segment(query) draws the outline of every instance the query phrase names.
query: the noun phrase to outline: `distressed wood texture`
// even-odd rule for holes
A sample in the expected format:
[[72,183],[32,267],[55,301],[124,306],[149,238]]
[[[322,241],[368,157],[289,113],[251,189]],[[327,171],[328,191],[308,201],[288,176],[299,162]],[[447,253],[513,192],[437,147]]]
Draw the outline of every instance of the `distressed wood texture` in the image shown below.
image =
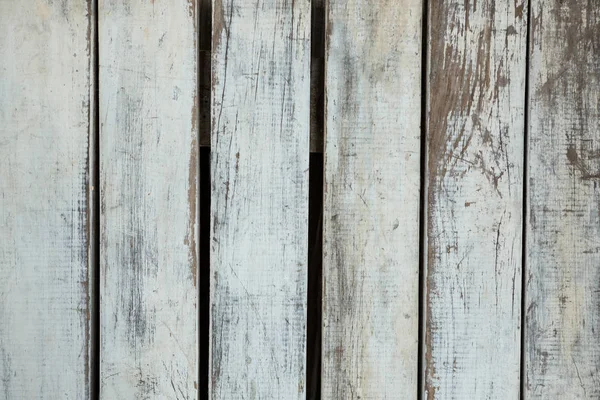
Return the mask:
[[211,399],[305,399],[307,261],[310,74],[310,0],[267,0],[258,3],[229,0],[216,0],[213,6],[213,43],[212,150],[211,165],[212,185],[211,236],[211,372],[210,395]]
[[91,95],[93,91],[92,52],[93,17],[91,0],[67,3],[42,0],[27,2],[0,0],[0,316],[0,399],[81,399],[90,397],[91,340],[90,317],[91,276],[90,272],[90,147],[93,142],[92,128],[93,110]]
[[541,399],[600,399],[600,93],[600,8],[597,1],[533,0],[532,5],[530,56],[530,93],[528,198],[526,280],[525,398]]
[[427,191],[425,321],[425,395],[429,399],[517,399],[519,395],[520,359],[522,242],[525,77],[526,61],[527,4],[524,0],[506,1],[444,0],[430,3],[427,108]]
[[323,397],[327,399],[417,399],[418,330],[420,158],[422,0],[386,1],[330,0],[327,7],[326,68],[326,114],[323,276]]
[[195,1],[182,0],[105,0],[99,6],[100,129],[101,231],[101,373],[100,394],[102,399],[196,398],[198,366],[197,217],[198,142],[197,81],[197,30]]

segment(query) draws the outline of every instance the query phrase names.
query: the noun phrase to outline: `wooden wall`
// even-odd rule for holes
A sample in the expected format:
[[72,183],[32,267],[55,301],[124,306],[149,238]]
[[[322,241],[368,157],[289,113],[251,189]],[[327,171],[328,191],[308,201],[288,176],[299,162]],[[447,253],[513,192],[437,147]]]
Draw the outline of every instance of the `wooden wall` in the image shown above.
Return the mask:
[[0,399],[600,399],[600,4],[593,0],[346,0],[158,0],[0,1]]

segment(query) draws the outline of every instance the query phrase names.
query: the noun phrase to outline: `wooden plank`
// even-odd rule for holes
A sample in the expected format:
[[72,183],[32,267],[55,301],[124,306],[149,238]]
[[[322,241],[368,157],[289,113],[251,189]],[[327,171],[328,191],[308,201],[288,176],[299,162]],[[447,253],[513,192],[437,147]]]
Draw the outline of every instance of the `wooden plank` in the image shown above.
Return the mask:
[[421,57],[422,0],[386,1],[330,0],[327,6],[326,68],[325,167],[323,276],[323,399],[350,399],[417,398],[418,351],[419,221],[420,184]]
[[591,399],[600,397],[600,238],[600,11],[597,1],[534,0],[532,4],[530,55],[530,93],[528,198],[526,279],[525,398]]
[[211,96],[211,57],[212,35],[212,0],[196,0],[198,3],[198,21],[199,25],[198,36],[198,77],[199,83],[198,87],[199,107],[199,122],[198,126],[199,134],[199,145],[202,147],[210,147],[210,136],[211,114],[210,110]]
[[92,66],[93,30],[92,1],[83,1],[66,4],[47,0],[28,2],[0,0],[0,191],[0,399],[81,399],[90,397],[92,353],[90,319],[90,298],[93,285],[90,272],[91,221],[90,206],[90,147],[93,143]]
[[324,90],[325,92],[324,73],[325,21],[325,0],[311,0],[311,68],[310,79],[311,83],[310,94],[311,107],[310,108],[310,147],[311,153],[323,153],[324,141]]
[[428,56],[427,125],[427,177],[425,329],[425,394],[428,399],[515,399],[519,398],[520,347],[524,132],[527,8],[526,0],[506,1],[484,0],[480,1],[445,0],[430,3]]
[[212,190],[211,233],[211,368],[210,397],[214,399],[252,398],[265,399],[305,399],[307,254],[308,209],[310,70],[310,0],[267,0],[257,3],[216,0],[213,5],[213,75],[211,157]]
[[196,398],[198,369],[197,212],[198,147],[197,76],[197,39],[196,2],[183,0],[123,1],[101,1],[99,8],[100,115],[101,229],[101,374],[100,395],[102,399]]

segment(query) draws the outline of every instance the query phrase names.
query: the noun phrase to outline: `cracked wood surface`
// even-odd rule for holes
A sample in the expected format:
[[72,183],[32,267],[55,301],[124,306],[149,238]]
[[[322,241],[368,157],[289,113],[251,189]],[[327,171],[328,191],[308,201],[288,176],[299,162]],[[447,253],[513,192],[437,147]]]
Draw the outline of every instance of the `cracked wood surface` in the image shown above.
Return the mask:
[[578,1],[536,0],[532,2],[530,56],[530,93],[529,152],[526,281],[525,398],[600,399],[600,114],[600,8],[595,0]]
[[428,399],[515,399],[519,398],[522,240],[525,81],[526,59],[527,4],[524,0],[499,1],[444,0],[430,3],[427,108],[428,117],[427,156],[426,274],[425,303],[425,394]]
[[196,2],[183,0],[126,1],[108,0],[99,3],[100,135],[101,227],[100,238],[101,261],[101,370],[100,395],[101,399],[192,399],[197,397],[198,359],[197,225],[198,133],[197,90],[197,43]]
[[211,227],[211,291],[210,398],[305,399],[307,254],[308,250],[308,209],[310,69],[310,0],[267,0],[257,4],[231,0],[216,0],[213,5],[213,75],[211,156],[212,194]]
[[81,399],[90,397],[91,340],[90,301],[92,287],[90,270],[91,222],[90,205],[91,193],[89,164],[93,117],[93,59],[92,42],[93,22],[91,0],[67,4],[43,0],[28,2],[0,0],[0,174],[0,328],[0,399]]
[[327,3],[326,70],[326,115],[323,276],[323,399],[416,399],[418,366],[419,208],[420,188],[421,52],[422,0],[385,1],[331,0]]

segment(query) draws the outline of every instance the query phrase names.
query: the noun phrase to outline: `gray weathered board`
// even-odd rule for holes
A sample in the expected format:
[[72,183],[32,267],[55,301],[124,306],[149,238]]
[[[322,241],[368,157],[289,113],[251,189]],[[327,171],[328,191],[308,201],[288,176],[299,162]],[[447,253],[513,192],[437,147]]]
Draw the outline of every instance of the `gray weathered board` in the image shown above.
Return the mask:
[[429,17],[427,89],[427,148],[426,181],[427,189],[425,283],[425,395],[429,399],[519,399],[521,316],[521,290],[525,83],[526,70],[527,6],[525,0],[507,1],[483,0],[442,0],[429,3]]
[[528,153],[529,167],[528,176],[527,225],[525,359],[525,397],[539,399],[600,399],[600,4],[594,0],[578,1],[532,0],[530,56],[530,106]]
[[418,368],[420,149],[421,41],[423,4],[421,0],[361,1],[330,0],[327,5],[325,61],[326,67],[324,220],[323,233],[323,348],[322,390],[324,399],[380,399],[389,398],[416,399]]
[[93,284],[90,280],[91,225],[90,147],[93,143],[93,22],[91,1],[68,2],[0,0],[0,399],[84,399],[90,396],[92,361],[90,308]]
[[101,214],[100,249],[101,297],[101,338],[100,395],[101,399],[196,398],[198,373],[197,208],[198,151],[197,70],[197,30],[195,1],[183,0],[108,0],[99,2],[99,87]]
[[211,288],[210,398],[305,399],[307,254],[308,208],[310,70],[310,0],[246,2],[230,0],[218,0],[213,3],[212,113],[211,158],[212,195],[210,255],[211,263]]

